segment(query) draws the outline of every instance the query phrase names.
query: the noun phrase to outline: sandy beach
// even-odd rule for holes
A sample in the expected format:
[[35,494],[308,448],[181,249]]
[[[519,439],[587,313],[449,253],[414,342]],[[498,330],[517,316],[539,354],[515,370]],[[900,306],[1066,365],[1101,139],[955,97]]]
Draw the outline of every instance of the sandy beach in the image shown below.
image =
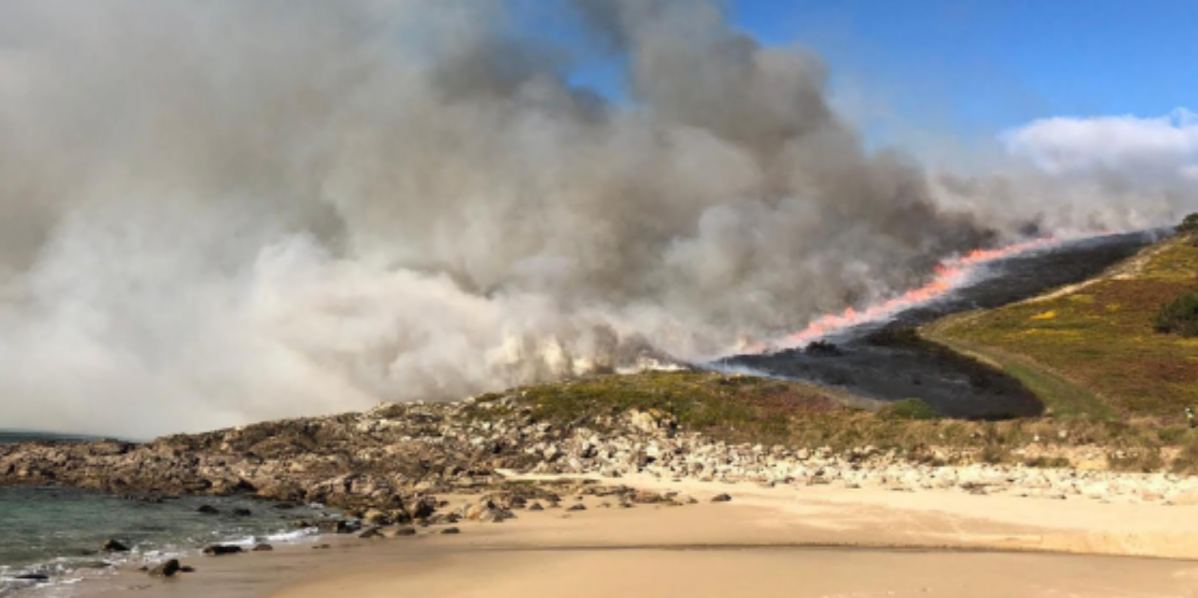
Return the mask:
[[[587,510],[548,509],[542,512],[518,512],[518,518],[500,524],[459,522],[460,535],[441,535],[435,525],[412,537],[363,540],[351,536],[313,541],[331,545],[324,551],[302,544],[267,553],[191,560],[199,571],[163,582],[129,574],[116,577],[104,596],[316,598],[337,595],[372,597],[407,595],[452,597],[626,596],[686,595],[700,598],[731,595],[829,597],[915,596],[1013,596],[1158,597],[1198,596],[1198,555],[1198,507],[1107,503],[1091,500],[1050,500],[932,491],[915,493],[837,488],[827,486],[767,488],[752,485],[660,481],[644,475],[619,481],[647,489],[676,491],[700,501],[695,505],[675,507],[643,505],[630,509],[614,508],[598,497],[569,498],[563,505],[583,503]],[[733,501],[713,504],[709,498],[726,491]]]

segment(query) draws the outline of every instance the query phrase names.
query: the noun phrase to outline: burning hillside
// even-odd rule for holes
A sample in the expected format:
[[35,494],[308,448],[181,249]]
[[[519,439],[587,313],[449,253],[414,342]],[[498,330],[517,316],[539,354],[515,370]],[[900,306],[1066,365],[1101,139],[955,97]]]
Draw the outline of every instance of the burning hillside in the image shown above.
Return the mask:
[[[568,2],[131,0],[82,3],[6,1],[0,29],[0,389],[7,426],[148,435],[169,430],[211,428],[265,418],[362,408],[382,400],[446,399],[517,384],[618,369],[648,353],[699,361],[729,354],[743,338],[772,339],[850,304],[876,306],[815,322],[781,346],[933,296],[958,283],[952,271],[919,288],[944,257],[1025,241],[1029,230],[1079,230],[1138,221],[1125,210],[1084,211],[1038,200],[1057,194],[1043,176],[1034,194],[1002,181],[927,172],[914,158],[892,149],[870,149],[831,104],[826,66],[806,48],[766,46],[733,25],[719,0],[572,0]],[[586,85],[588,72],[609,67],[618,73],[615,89]],[[963,270],[985,255],[946,264]],[[545,36],[544,22],[560,27],[560,35]]]

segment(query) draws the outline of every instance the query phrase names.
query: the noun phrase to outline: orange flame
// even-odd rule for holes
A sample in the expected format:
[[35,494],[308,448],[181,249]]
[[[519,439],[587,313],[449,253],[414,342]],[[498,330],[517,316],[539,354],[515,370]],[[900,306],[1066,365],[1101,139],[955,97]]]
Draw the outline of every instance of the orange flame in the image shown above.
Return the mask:
[[905,309],[940,298],[961,285],[975,268],[982,264],[1053,244],[1057,241],[1052,238],[1043,238],[994,249],[976,249],[965,255],[943,261],[935,267],[933,279],[921,287],[904,292],[900,295],[860,309],[849,307],[841,314],[828,314],[815,319],[803,330],[763,346],[757,346],[755,352],[802,347],[820,338],[856,325],[885,318]]

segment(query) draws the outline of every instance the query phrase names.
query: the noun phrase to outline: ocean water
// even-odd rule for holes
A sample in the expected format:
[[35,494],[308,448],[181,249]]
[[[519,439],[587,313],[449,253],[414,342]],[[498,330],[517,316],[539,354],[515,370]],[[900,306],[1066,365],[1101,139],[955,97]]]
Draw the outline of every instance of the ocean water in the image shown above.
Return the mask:
[[[111,574],[114,566],[123,563],[149,563],[197,552],[205,545],[221,542],[248,545],[261,541],[277,543],[295,541],[315,533],[315,529],[297,529],[293,523],[299,519],[312,520],[336,515],[314,504],[290,509],[276,509],[275,504],[236,497],[188,497],[154,503],[95,492],[61,488],[0,487],[0,596],[65,596],[77,591],[76,585],[89,578]],[[126,554],[106,554],[98,551],[102,543],[112,537],[133,549]],[[39,574],[51,577],[48,582],[33,582],[14,579],[21,574]],[[197,512],[200,505],[211,505],[221,512],[215,516]],[[233,514],[236,508],[250,509],[250,516]],[[13,434],[2,433],[0,442],[13,442]]]

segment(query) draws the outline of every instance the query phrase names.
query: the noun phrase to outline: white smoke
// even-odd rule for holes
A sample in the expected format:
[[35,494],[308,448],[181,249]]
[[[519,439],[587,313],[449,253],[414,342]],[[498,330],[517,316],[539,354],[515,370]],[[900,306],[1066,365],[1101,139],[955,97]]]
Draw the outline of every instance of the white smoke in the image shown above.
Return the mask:
[[826,104],[824,66],[806,50],[765,48],[731,27],[716,0],[575,0],[553,9],[574,20],[590,52],[606,52],[628,67],[628,102],[613,104],[571,84],[571,53],[530,40],[508,16],[507,3],[464,0],[216,0],[0,1],[0,426],[136,434],[204,429],[265,418],[362,408],[380,400],[444,399],[508,385],[617,368],[651,348],[690,360],[722,355],[749,339],[773,337],[802,328],[813,316],[917,284],[947,254],[1012,238],[1042,204],[1022,209],[1009,182],[929,178],[909,159],[891,152],[869,153]]
[[1198,163],[1198,116],[1182,107],[1165,116],[1153,118],[1143,118],[1132,115],[1079,118],[1060,117],[1038,120],[1004,134],[1002,138],[1008,150],[1014,155],[1028,159],[1037,167],[1048,173],[1061,176],[1081,174],[1088,176],[1097,171],[1114,171],[1143,183],[1173,183],[1180,179],[1192,180]]

